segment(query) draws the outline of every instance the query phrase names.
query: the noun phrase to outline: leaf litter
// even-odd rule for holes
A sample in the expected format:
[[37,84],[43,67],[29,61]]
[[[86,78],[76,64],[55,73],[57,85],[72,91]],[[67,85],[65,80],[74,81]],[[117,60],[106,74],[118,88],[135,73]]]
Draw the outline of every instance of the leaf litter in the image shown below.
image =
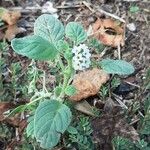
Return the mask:
[[79,101],[81,100],[97,94],[98,93],[101,86],[108,81],[109,77],[109,75],[102,70],[95,68],[94,69],[85,71],[80,73],[76,74],[73,80],[73,81],[72,85],[73,84],[77,90],[76,94],[75,95],[70,97],[71,100],[75,101]]
[[93,36],[95,37],[101,42],[105,45],[114,47],[123,46],[124,46],[125,42],[124,35],[124,24],[122,24],[119,22],[115,21],[111,19],[100,19],[98,18],[95,23],[94,23],[92,27],[93,31]]
[[21,13],[18,11],[10,11],[6,9],[2,8],[1,7],[1,12],[0,16],[1,20],[7,23],[7,25],[8,25],[4,35],[4,39],[5,38],[9,41],[11,41],[14,37],[15,39],[15,37],[18,33],[22,33],[26,31],[25,29],[17,26],[17,22],[20,18],[21,17]]

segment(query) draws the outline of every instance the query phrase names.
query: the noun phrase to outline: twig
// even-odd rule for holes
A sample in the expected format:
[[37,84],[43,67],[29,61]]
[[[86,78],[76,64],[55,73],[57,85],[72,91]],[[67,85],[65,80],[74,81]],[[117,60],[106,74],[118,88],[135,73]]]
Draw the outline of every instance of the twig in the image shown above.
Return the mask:
[[126,83],[132,86],[136,87],[140,89],[140,86],[130,82],[127,81],[123,81]]
[[120,49],[120,45],[119,43],[117,47],[118,53],[118,58],[120,61],[121,57],[121,53]]
[[142,0],[124,0],[122,1],[129,2],[138,2]]
[[140,119],[139,118],[134,120],[129,124],[132,125],[138,122]]
[[[125,23],[125,20],[115,15],[105,11],[97,7],[95,7],[91,8],[91,4],[86,2],[86,1],[81,2],[93,13],[96,13],[97,10],[98,11],[101,13],[116,19],[124,23]],[[94,9],[93,10],[93,8],[94,8]],[[96,11],[95,11],[95,10],[96,10]]]
[[71,6],[56,6],[57,9],[62,9],[75,8],[83,7],[85,5],[73,5]]
[[123,99],[121,98],[117,95],[113,93],[112,94],[115,98],[115,99],[121,106],[122,107],[126,109],[128,109],[128,108],[121,100]]
[[[32,6],[34,7],[29,6],[24,8],[20,7],[12,7],[8,9],[11,10],[16,10],[22,12],[22,13],[35,12],[42,9],[42,7],[38,6]],[[83,6],[85,5],[75,5],[73,6],[57,6],[54,8],[59,9],[65,9],[74,8],[78,8]]]
[[125,2],[139,2],[150,3],[150,1],[148,0],[122,0]]

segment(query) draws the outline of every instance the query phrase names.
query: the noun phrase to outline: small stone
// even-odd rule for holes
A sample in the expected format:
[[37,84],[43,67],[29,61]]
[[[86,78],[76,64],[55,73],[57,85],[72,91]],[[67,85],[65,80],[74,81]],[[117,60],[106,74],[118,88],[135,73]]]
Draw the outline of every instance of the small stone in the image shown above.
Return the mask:
[[134,23],[129,23],[128,25],[127,23],[127,28],[131,31],[133,32],[136,31],[136,27]]

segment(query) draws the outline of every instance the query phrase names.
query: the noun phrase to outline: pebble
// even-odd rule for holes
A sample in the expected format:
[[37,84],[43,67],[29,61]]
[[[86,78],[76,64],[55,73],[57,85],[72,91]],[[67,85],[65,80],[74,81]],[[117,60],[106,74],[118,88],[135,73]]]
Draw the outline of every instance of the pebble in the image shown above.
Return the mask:
[[133,32],[136,31],[136,27],[134,23],[129,23],[128,25],[127,23],[127,28],[131,31]]

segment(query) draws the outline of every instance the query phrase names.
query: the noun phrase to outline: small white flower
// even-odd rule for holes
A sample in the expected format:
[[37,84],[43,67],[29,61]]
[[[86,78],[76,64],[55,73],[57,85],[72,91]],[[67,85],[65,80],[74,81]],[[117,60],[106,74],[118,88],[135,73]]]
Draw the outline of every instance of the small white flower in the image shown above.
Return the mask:
[[73,50],[72,48],[72,53],[75,53],[73,54],[78,53],[78,47],[76,46],[74,46]]
[[91,56],[90,52],[89,54],[89,49],[88,51],[84,51],[83,54],[83,56],[87,57],[85,58],[90,58]]
[[91,55],[88,48],[85,44],[80,44],[79,46],[75,46],[72,50],[72,52],[74,55],[72,60],[73,66],[75,70],[83,70],[90,67],[90,63],[91,63],[90,59]]

